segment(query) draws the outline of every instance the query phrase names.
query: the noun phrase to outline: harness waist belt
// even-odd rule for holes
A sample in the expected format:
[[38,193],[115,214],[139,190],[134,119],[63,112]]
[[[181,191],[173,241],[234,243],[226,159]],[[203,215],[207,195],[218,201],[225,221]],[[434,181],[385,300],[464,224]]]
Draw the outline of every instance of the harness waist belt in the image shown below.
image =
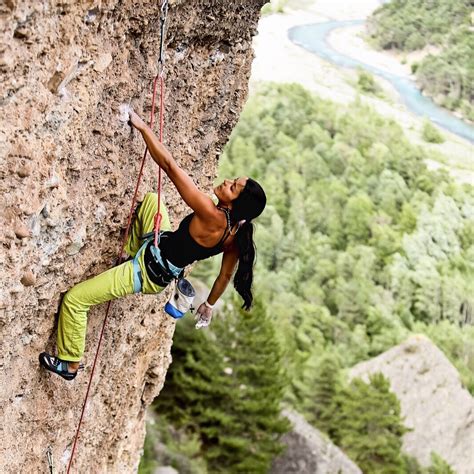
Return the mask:
[[141,291],[143,283],[143,279],[139,265],[139,258],[144,251],[144,263],[148,278],[158,286],[165,287],[174,279],[179,277],[182,273],[183,269],[175,266],[164,258],[162,256],[159,247],[155,247],[153,241],[153,237],[148,234],[144,236],[145,240],[135,256],[133,260],[134,293],[137,293]]

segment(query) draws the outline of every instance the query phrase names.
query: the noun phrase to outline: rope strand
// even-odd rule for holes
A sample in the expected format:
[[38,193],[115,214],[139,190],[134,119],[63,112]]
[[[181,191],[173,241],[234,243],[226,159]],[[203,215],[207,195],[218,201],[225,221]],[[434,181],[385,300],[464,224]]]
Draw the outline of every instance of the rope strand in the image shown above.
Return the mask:
[[[155,218],[154,233],[154,244],[156,248],[158,245],[158,240],[161,224],[162,217],[161,212],[161,190],[162,174],[162,170],[160,166],[158,166],[158,174],[157,197],[157,213]],[[163,71],[163,67],[161,67],[161,71],[155,79],[154,90],[156,90],[156,81],[159,76],[160,88],[160,110],[159,133],[159,140],[161,144],[163,141],[164,115],[163,105],[164,103],[164,86]]]

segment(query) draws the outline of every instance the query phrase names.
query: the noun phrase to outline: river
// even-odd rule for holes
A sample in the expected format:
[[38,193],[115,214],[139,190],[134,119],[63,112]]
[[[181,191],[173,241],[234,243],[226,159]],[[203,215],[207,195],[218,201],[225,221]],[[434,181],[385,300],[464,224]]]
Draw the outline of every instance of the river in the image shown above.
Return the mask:
[[389,81],[399,93],[402,100],[413,113],[419,116],[426,117],[441,127],[469,141],[474,144],[474,127],[470,125],[434,103],[431,99],[422,95],[415,82],[405,77],[396,75],[347,56],[333,49],[328,41],[329,34],[336,29],[364,24],[364,20],[352,20],[350,21],[333,21],[295,26],[288,30],[288,37],[294,43],[338,66],[346,68],[362,68]]

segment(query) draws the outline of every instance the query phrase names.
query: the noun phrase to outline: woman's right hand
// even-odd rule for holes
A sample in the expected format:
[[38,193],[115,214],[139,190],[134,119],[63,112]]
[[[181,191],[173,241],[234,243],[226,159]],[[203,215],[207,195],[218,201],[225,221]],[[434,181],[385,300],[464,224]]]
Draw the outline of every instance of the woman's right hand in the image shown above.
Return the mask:
[[130,122],[133,127],[140,131],[144,130],[147,126],[145,122],[141,119],[139,115],[137,114],[132,110],[130,110],[129,115]]

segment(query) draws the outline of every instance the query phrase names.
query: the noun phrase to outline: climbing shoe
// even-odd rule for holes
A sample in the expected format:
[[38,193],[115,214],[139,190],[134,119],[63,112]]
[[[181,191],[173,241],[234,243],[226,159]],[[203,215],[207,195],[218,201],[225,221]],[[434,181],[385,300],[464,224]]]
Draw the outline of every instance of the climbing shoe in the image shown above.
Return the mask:
[[[70,372],[68,369],[68,362],[64,361],[45,352],[44,352],[39,355],[39,361],[41,366],[50,371],[59,375],[68,381],[73,380],[76,376],[78,372]],[[84,368],[83,364],[80,364],[79,369],[83,369]]]

